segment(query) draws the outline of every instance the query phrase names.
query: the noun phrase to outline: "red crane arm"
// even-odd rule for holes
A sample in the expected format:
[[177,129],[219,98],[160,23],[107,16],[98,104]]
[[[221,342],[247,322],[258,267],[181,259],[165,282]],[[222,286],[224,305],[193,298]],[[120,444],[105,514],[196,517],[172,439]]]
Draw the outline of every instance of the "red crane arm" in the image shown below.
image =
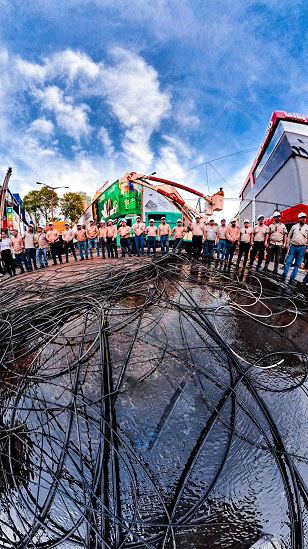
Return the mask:
[[183,206],[184,204],[185,206],[185,202],[172,193],[169,193],[160,189],[155,189],[158,193],[163,195],[169,198]]
[[179,188],[189,192],[198,196],[204,198],[204,194],[196,190],[181,184],[167,180],[159,178],[152,176],[148,176],[147,179],[150,179],[148,180],[159,182],[171,185]]

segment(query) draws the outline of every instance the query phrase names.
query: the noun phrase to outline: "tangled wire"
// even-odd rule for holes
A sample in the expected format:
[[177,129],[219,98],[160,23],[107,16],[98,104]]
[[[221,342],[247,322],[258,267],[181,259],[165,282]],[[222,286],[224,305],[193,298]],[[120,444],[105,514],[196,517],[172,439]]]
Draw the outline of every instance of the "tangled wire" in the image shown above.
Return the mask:
[[130,259],[84,266],[80,264],[32,274],[9,281],[0,288],[1,314],[0,519],[0,547],[7,548],[166,548],[249,547],[263,535],[277,548],[270,535],[275,534],[281,547],[304,548],[307,541],[307,489],[304,478],[308,458],[305,448],[308,421],[305,415],[307,364],[306,346],[307,322],[307,295],[264,277],[213,270],[182,255],[171,254],[155,261]]

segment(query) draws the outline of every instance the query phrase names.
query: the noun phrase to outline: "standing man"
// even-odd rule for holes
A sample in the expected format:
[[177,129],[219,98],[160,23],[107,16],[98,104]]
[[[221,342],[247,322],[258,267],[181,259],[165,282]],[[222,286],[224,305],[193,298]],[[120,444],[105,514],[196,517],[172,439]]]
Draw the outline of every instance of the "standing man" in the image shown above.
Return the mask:
[[100,221],[100,226],[98,230],[98,234],[99,242],[101,247],[102,253],[102,258],[105,259],[105,251],[106,235],[106,231],[107,229],[104,221],[102,221],[101,223]]
[[199,259],[202,249],[202,242],[204,230],[204,225],[202,221],[201,223],[201,218],[198,214],[195,217],[195,222],[191,224],[192,236],[192,250],[193,256],[195,259]]
[[285,224],[281,223],[280,218],[280,212],[276,211],[273,215],[274,221],[269,227],[268,233],[266,237],[265,245],[268,249],[267,257],[263,271],[268,271],[268,266],[271,261],[274,261],[274,267],[273,274],[278,274],[278,267],[282,252],[283,248],[287,248],[287,230]]
[[55,230],[52,222],[49,223],[49,228],[46,234],[47,242],[49,243],[51,255],[53,260],[53,264],[57,266],[57,262],[56,257],[57,255],[60,263],[62,265],[61,247],[59,239],[59,232],[56,228]]
[[206,261],[210,261],[213,259],[213,255],[214,247],[217,236],[218,233],[217,228],[214,223],[214,219],[212,218],[211,218],[208,225],[204,226],[204,260]]
[[74,242],[73,241],[74,237],[74,233],[72,229],[70,227],[69,223],[65,223],[65,229],[62,233],[62,237],[64,242],[64,249],[66,256],[66,262],[70,261],[69,260],[68,257],[68,253],[69,249],[70,249],[75,260],[77,262],[77,258],[74,246]]
[[227,245],[226,234],[227,228],[225,219],[221,219],[221,225],[218,227],[217,232],[217,237],[216,241],[217,247],[217,261],[221,260],[220,259],[220,252],[221,254],[221,259],[224,260],[225,258],[226,249]]
[[150,251],[152,247],[155,258],[156,256],[156,236],[158,231],[154,224],[154,219],[150,219],[150,224],[145,230],[145,232],[147,236],[147,252],[148,258],[150,255]]
[[135,236],[135,243],[137,256],[140,257],[140,254],[144,256],[144,241],[145,227],[145,223],[141,222],[141,217],[139,214],[136,218],[136,222],[133,226],[132,229]]
[[19,235],[18,230],[13,230],[13,236],[11,239],[11,250],[13,250],[14,251],[16,260],[21,273],[24,273],[25,271],[23,267],[23,262],[28,272],[30,270],[27,261],[25,253],[25,249],[24,242],[21,236]]
[[169,252],[169,237],[171,233],[169,224],[166,223],[166,218],[164,215],[161,219],[161,223],[158,228],[158,237],[160,238],[161,248],[162,255]]
[[[48,244],[47,240],[46,233],[43,233],[43,231],[42,227],[38,226],[37,229],[37,233],[34,237],[34,241],[37,246],[36,254],[36,258],[40,264],[40,268],[47,268],[48,266],[47,249]],[[42,257],[43,255],[44,262],[42,261]]]
[[250,269],[253,265],[254,260],[257,254],[258,256],[258,260],[257,264],[256,271],[259,271],[264,258],[265,246],[265,240],[268,233],[268,227],[264,223],[264,215],[259,215],[257,219],[259,224],[252,228],[251,240],[251,244],[253,245],[250,256],[249,267]]
[[75,237],[77,241],[77,245],[79,252],[80,256],[80,260],[84,260],[83,252],[84,252],[87,260],[89,259],[88,256],[88,251],[86,237],[87,237],[86,232],[86,230],[82,228],[82,226],[79,222],[77,225],[77,229],[75,235]]
[[304,260],[305,253],[308,246],[308,226],[306,223],[306,214],[302,212],[298,214],[298,223],[294,225],[291,229],[289,234],[288,239],[290,246],[288,255],[287,259],[282,276],[285,278],[286,277],[293,262],[295,260],[293,271],[290,277],[290,282],[294,281],[297,275],[299,267]]
[[240,230],[236,225],[236,221],[237,220],[233,219],[231,221],[231,225],[228,226],[226,232],[227,245],[226,258],[226,262],[229,262],[229,267],[232,263],[232,261],[236,246],[240,236]]
[[172,236],[175,235],[175,237],[173,245],[173,251],[180,250],[182,243],[183,238],[185,233],[186,233],[186,227],[182,226],[182,221],[183,220],[179,219],[177,221],[177,225],[172,229],[171,234]]
[[32,264],[33,262],[33,267],[36,271],[38,269],[36,261],[36,252],[34,240],[34,236],[33,227],[30,225],[24,235],[24,239],[27,262],[29,267],[30,272],[31,270],[32,272]]
[[131,256],[130,237],[130,228],[131,227],[127,226],[127,222],[126,219],[122,219],[121,224],[117,232],[120,237],[121,253],[122,257],[125,257],[126,250],[128,254],[130,256]]
[[113,259],[114,257],[118,258],[118,253],[116,241],[117,231],[115,224],[113,227],[113,223],[111,219],[109,219],[107,225],[106,234],[107,246],[108,258],[112,257]]
[[246,267],[249,252],[251,245],[251,240],[252,228],[248,225],[250,225],[250,223],[249,219],[245,219],[244,222],[244,226],[240,230],[239,245],[239,249],[237,263],[237,267],[239,267],[240,262],[243,254],[244,254],[243,267]]
[[93,259],[92,248],[95,247],[96,249],[97,257],[99,257],[99,253],[98,242],[97,237],[98,239],[98,230],[92,219],[86,229],[86,235],[88,239],[90,254],[90,258]]

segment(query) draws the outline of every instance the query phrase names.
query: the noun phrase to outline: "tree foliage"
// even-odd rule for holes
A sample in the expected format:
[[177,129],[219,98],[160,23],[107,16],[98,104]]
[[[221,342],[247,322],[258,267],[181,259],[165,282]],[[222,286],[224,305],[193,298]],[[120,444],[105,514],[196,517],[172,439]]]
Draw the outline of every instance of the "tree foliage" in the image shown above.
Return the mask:
[[60,199],[60,208],[61,212],[65,219],[69,219],[72,223],[77,222],[84,210],[83,205],[82,198],[79,193],[69,192],[64,194],[62,199]]
[[[44,220],[47,223],[50,218],[51,220],[52,202],[52,190],[46,187],[43,187],[39,190],[34,190],[29,192],[23,199],[23,208],[27,211],[34,216],[37,223],[38,223],[41,216]],[[54,208],[59,204],[59,198],[54,191]]]

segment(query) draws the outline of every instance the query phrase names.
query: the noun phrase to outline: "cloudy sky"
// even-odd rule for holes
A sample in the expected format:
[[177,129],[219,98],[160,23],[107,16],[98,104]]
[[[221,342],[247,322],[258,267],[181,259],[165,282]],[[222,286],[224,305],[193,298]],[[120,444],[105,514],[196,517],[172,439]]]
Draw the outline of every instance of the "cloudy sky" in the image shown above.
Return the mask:
[[[23,196],[38,180],[53,185],[69,185],[71,190],[82,190],[92,194],[107,180],[112,181],[122,176],[125,171],[150,172],[188,184],[206,193],[213,193],[222,185],[227,197],[236,197],[253,160],[272,112],[276,110],[307,113],[307,21],[307,0],[226,1],[213,0],[0,0],[1,37],[0,42],[0,119],[1,179],[10,165],[14,169],[10,188]],[[236,201],[229,201],[226,212],[231,215],[237,208]],[[234,155],[193,169],[197,165],[230,154]]]

